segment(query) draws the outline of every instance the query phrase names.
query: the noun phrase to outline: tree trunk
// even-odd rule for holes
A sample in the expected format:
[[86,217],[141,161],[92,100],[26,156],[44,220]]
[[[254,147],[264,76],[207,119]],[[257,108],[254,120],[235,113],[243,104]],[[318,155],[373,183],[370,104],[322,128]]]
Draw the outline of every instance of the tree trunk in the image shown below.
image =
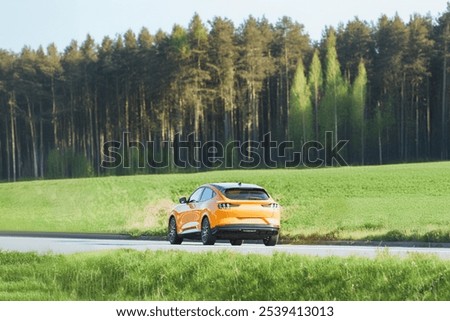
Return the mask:
[[361,133],[361,165],[364,165],[365,161],[365,141],[364,137],[365,133],[365,113],[366,106],[364,93],[364,89],[361,85],[361,100],[363,104],[362,108],[362,112]]
[[382,165],[383,163],[382,147],[381,132],[380,127],[378,130],[378,142],[379,158],[379,165]]
[[267,134],[266,133],[271,131],[271,121],[272,123],[271,112],[272,108],[271,103],[271,89],[270,76],[267,81],[267,113],[266,111],[267,118],[266,122],[265,131],[263,134]]
[[94,152],[94,164],[93,168],[95,168],[98,176],[100,175],[101,151],[100,140],[100,133],[101,129],[98,118],[98,98],[97,87],[95,84],[94,99],[94,141],[95,145]]
[[40,150],[39,161],[40,167],[40,177],[43,178],[44,178],[44,147],[43,132],[43,128],[42,109],[42,102],[40,102],[39,107],[39,112],[40,116],[39,123],[39,130]]
[[16,158],[16,145],[15,122],[16,124],[15,117],[15,93],[13,92],[10,97],[9,106],[10,104],[10,117],[11,139],[11,143],[12,165],[12,179],[15,183],[17,177]]
[[289,69],[288,62],[289,64],[288,57],[288,52],[286,44],[286,39],[284,43],[285,45],[285,68],[286,86],[285,90],[286,96],[286,111],[284,121],[282,125],[285,129],[284,134],[284,138],[282,139],[287,139],[289,130],[288,126],[289,120],[290,98],[290,94]]
[[37,154],[36,133],[34,119],[34,115],[33,115],[30,101],[28,97],[29,96],[26,96],[27,106],[28,116],[28,120],[30,129],[32,148],[33,169],[33,173],[35,178],[38,178],[38,165]]
[[[447,131],[447,120],[448,114],[446,110],[447,101],[446,103],[447,95],[447,41],[447,37],[448,36],[444,35],[444,44],[443,67],[443,71],[442,94],[442,103],[441,126],[441,159],[447,159],[448,157]],[[449,25],[447,25],[447,33],[449,33]]]
[[284,135],[282,134],[283,130],[281,127],[280,120],[282,117],[282,108],[283,100],[282,102],[283,88],[283,80],[281,68],[280,70],[277,89],[277,106],[274,119],[276,120],[274,125],[276,126],[277,138],[278,139],[285,139],[281,137]]
[[72,151],[75,152],[75,126],[74,121],[75,123],[74,114],[74,104],[75,106],[74,99],[73,86],[71,83],[70,88],[70,119],[69,137],[68,141],[69,140],[68,144],[72,147]]
[[52,103],[52,122],[53,126],[54,142],[54,146],[57,147],[58,145],[58,126],[57,109],[55,93],[54,77],[52,75],[51,79],[51,83]]
[[[6,155],[7,173],[7,177],[8,183],[11,179],[11,160],[10,145],[8,120],[6,116],[5,118],[5,129],[6,137],[5,141],[6,149]],[[11,114],[10,117],[12,116]]]
[[404,118],[405,114],[404,109],[404,89],[405,79],[405,75],[403,72],[403,75],[401,85],[401,89],[400,116],[400,154],[401,160],[405,161],[405,129]]
[[428,75],[427,77],[427,96],[426,115],[426,132],[427,138],[426,136],[426,141],[427,147],[426,145],[427,156],[428,160],[431,156],[431,126],[430,107],[430,80]]
[[315,140],[318,141],[319,141],[319,127],[318,108],[319,101],[318,92],[318,88],[319,87],[315,88],[314,107],[314,113],[315,131]]
[[336,85],[334,85],[334,120],[335,138],[336,145],[338,141],[338,123],[337,106],[337,94],[336,89],[337,91]]
[[19,134],[17,122],[17,118],[15,115],[14,120],[14,127],[15,137],[15,141],[17,156],[17,174],[16,178],[21,178],[22,176],[22,156],[21,141],[19,137]]
[[[3,180],[3,156],[4,155],[0,154],[0,180]],[[0,151],[3,151],[3,143],[1,138],[0,141]]]
[[415,98],[415,139],[415,143],[416,161],[419,157],[419,108],[418,93],[416,93]]
[[252,92],[254,107],[253,111],[252,128],[253,133],[252,138],[255,141],[259,140],[258,139],[259,127],[259,123],[260,107],[258,94],[253,86],[253,94]]

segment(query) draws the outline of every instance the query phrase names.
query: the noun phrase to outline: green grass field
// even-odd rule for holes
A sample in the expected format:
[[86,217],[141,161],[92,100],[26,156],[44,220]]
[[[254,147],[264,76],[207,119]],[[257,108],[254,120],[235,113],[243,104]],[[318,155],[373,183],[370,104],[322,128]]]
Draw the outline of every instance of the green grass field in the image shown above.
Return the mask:
[[164,234],[166,229],[166,216],[180,196],[187,196],[197,186],[204,183],[223,181],[239,181],[263,185],[283,207],[282,220],[282,234],[285,240],[300,242],[309,242],[317,240],[399,240],[450,241],[450,162],[360,167],[350,167],[300,170],[295,169],[214,171],[191,174],[174,174],[109,177],[63,180],[48,180],[0,184],[0,231],[105,232],[139,234]]
[[278,254],[272,256],[244,255],[228,252],[195,254],[175,251],[161,252],[121,250],[120,251],[70,255],[38,255],[30,253],[10,253],[0,252],[0,301],[11,300],[286,300],[450,300],[450,261],[444,261],[428,256],[411,256],[403,260],[382,253],[375,259],[355,258],[320,258]]

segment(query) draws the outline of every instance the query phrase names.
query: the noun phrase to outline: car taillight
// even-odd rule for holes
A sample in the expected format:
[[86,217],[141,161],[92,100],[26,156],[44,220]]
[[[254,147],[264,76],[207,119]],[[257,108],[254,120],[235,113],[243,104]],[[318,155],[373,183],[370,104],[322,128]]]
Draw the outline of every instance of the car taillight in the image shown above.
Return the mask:
[[269,207],[275,209],[275,208],[279,208],[279,204],[277,203],[271,203],[269,204],[262,204],[263,207]]
[[218,206],[219,209],[228,209],[232,207],[237,207],[240,205],[236,204],[224,203],[219,203]]

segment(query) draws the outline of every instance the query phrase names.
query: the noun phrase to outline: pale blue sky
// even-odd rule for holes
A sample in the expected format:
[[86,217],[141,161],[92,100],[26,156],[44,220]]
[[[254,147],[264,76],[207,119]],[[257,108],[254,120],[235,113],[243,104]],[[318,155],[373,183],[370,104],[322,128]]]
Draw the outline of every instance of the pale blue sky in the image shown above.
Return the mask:
[[40,45],[46,46],[53,41],[59,50],[63,50],[73,38],[81,43],[89,32],[99,44],[105,35],[113,37],[118,33],[122,34],[130,28],[137,33],[144,25],[154,34],[159,28],[170,32],[174,23],[187,26],[194,13],[198,12],[205,22],[216,16],[226,17],[234,21],[236,26],[243,22],[250,14],[256,17],[264,16],[273,22],[286,15],[303,24],[313,40],[319,40],[325,26],[336,26],[340,22],[346,22],[357,16],[362,20],[376,21],[382,13],[392,16],[397,12],[406,22],[413,13],[430,14],[434,17],[446,10],[446,0],[326,0],[161,0],[44,0],[0,0],[0,48],[19,52],[25,44],[35,49]]

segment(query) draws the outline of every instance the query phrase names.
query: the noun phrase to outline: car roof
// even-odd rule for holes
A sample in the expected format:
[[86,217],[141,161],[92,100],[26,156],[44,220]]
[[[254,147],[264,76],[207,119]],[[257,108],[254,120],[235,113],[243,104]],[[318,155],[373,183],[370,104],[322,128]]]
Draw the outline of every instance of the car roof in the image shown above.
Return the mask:
[[227,182],[223,183],[212,183],[204,185],[205,186],[210,185],[214,187],[223,192],[224,191],[231,188],[253,189],[260,189],[265,190],[262,187],[254,184],[249,184],[237,182]]

